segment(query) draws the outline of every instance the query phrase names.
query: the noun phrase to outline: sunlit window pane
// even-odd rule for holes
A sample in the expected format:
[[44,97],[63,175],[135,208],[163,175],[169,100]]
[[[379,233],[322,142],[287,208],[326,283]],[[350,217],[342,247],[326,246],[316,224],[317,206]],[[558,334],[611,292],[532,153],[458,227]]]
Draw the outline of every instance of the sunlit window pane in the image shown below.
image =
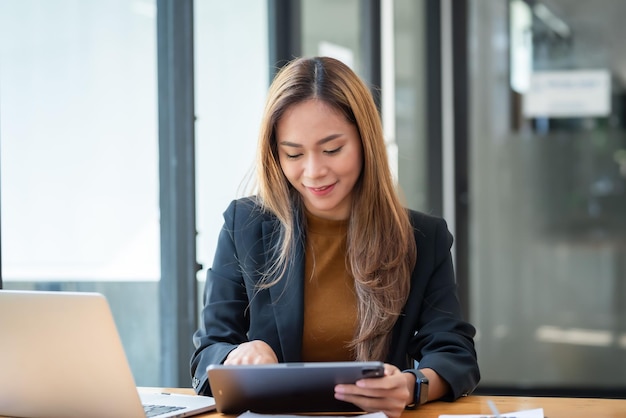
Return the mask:
[[21,1],[0,1],[0,121],[2,213],[2,266],[4,280],[159,280],[158,156],[157,139],[155,2],[146,0],[118,1],[25,0]]

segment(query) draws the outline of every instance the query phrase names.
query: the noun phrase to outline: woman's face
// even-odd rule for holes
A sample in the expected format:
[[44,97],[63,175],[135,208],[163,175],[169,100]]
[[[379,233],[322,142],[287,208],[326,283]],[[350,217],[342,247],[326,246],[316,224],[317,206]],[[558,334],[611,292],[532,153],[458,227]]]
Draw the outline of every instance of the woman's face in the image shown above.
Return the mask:
[[361,141],[356,126],[348,122],[343,115],[320,100],[312,99],[294,105],[287,110],[278,122],[276,128],[276,136],[281,167],[290,184],[302,195],[305,206],[313,215],[327,219],[342,220],[347,219],[350,213],[354,187],[362,170],[362,150]]

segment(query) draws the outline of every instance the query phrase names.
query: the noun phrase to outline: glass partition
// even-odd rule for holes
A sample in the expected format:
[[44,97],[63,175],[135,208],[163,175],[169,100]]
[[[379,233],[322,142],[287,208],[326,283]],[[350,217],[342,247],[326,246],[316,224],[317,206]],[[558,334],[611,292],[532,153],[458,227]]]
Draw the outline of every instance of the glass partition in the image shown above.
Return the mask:
[[360,41],[359,34],[360,24],[359,20],[360,6],[358,0],[302,0],[301,10],[302,28],[302,55],[307,56],[313,56],[322,55],[331,56],[341,60],[359,73],[361,64],[360,57]]
[[483,378],[480,386],[556,390],[613,391],[626,388],[626,189],[626,144],[624,92],[626,49],[619,41],[626,2],[608,0],[598,3],[570,0],[548,0],[537,2],[471,2],[470,54],[471,126],[470,185],[471,195],[470,234],[471,314],[479,332],[477,343]]

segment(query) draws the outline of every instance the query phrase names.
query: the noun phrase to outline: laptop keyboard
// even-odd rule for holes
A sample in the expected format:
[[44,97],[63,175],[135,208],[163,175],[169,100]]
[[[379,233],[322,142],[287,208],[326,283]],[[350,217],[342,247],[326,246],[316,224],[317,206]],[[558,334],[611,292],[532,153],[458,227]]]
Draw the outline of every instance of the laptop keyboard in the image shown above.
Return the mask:
[[154,417],[166,413],[178,410],[184,409],[184,407],[176,406],[154,405],[144,404],[144,410],[146,414],[146,417]]

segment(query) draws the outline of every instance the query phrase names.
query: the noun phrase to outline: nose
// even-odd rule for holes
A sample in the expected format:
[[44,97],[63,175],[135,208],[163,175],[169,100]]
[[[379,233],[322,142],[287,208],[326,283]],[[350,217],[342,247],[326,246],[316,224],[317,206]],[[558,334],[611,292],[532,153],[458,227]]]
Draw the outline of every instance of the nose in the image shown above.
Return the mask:
[[306,178],[313,179],[324,177],[327,173],[328,169],[324,160],[323,156],[315,154],[310,154],[306,159],[303,174]]

